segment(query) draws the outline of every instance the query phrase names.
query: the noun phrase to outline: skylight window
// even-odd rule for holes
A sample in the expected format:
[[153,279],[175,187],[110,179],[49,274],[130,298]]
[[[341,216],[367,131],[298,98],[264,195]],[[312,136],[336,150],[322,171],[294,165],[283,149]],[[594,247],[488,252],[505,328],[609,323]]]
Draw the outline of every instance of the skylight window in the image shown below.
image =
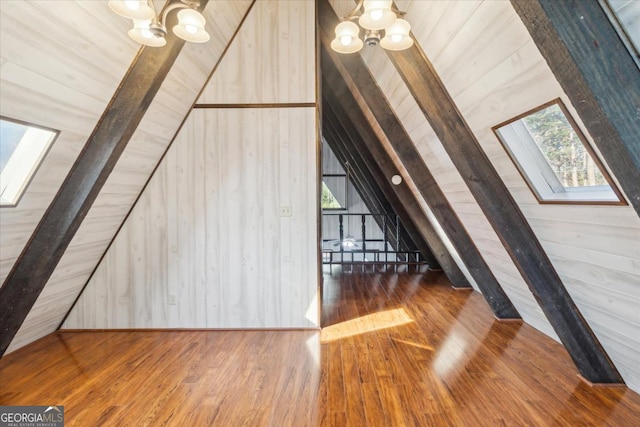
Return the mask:
[[495,132],[537,198],[542,203],[568,203],[619,204],[624,203],[622,197],[599,160],[560,100],[555,100],[493,128]]
[[58,131],[51,130],[4,118],[0,118],[0,207],[16,206],[34,174],[58,134]]

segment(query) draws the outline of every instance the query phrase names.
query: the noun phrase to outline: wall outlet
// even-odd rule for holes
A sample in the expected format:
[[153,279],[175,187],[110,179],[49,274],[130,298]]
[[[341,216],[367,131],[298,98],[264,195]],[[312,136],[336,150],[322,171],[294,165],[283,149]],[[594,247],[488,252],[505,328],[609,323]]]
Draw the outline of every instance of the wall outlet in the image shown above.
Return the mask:
[[173,293],[170,293],[168,296],[168,301],[169,305],[177,305],[177,295]]
[[291,217],[292,215],[292,210],[291,206],[281,206],[280,209],[280,216],[283,217]]

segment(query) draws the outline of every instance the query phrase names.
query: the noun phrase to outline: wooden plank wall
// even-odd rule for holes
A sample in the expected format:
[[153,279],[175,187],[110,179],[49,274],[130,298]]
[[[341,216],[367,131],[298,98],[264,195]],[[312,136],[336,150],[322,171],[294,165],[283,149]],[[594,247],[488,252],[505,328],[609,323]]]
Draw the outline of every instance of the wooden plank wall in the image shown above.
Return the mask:
[[[370,213],[353,184],[349,181],[346,186],[341,185],[344,181],[341,177],[339,181],[335,178],[329,178],[335,181],[327,184],[334,195],[343,201],[345,196],[348,204],[345,208],[354,213]],[[322,145],[322,174],[346,174],[347,173],[325,140]],[[332,183],[334,188],[330,187]]]
[[[640,220],[630,206],[539,205],[491,130],[491,127],[559,96],[568,105],[575,118],[580,121],[517,15],[508,2],[476,1],[396,2],[400,8],[408,11],[406,18],[412,25],[412,31],[438,72],[468,123],[524,213],[576,303],[630,387],[640,390],[640,371],[636,362],[640,357],[640,320],[636,312],[640,302]],[[556,339],[555,335],[510,259],[404,85],[380,48],[364,50],[363,56],[446,195],[496,276],[526,322]],[[331,2],[339,15],[349,8],[342,3]]]
[[[111,12],[105,2],[66,1],[56,2],[2,2],[2,26],[2,114],[63,130],[18,208],[3,209],[0,215],[2,230],[2,270],[4,278],[54,195],[139,48],[126,34],[130,23]],[[212,2],[205,12],[212,40],[203,45],[187,44],[181,54],[78,232],[8,350],[12,351],[57,329],[106,249],[193,103],[222,52],[228,43],[251,2],[247,1]]]
[[[281,2],[266,0],[257,2],[200,99],[200,104],[233,104],[222,108],[195,108],[181,131],[66,322],[63,328],[313,328],[318,326],[317,203],[317,163],[316,120],[314,4],[303,0]],[[280,216],[281,206],[291,206],[292,216]],[[280,107],[278,103],[298,103],[300,107]],[[264,105],[247,109],[246,103]],[[176,296],[176,305],[170,304],[171,295]]]
[[347,196],[346,200],[351,201],[352,190],[352,186],[341,185],[346,181],[344,179],[331,177],[325,180],[324,175],[331,174],[337,174],[346,175],[346,172],[323,137],[322,150],[322,168],[323,180],[333,194],[338,200],[343,201]]
[[[343,211],[329,212],[332,213],[344,213],[365,214],[370,213],[370,211],[360,196],[353,184],[350,181],[347,185],[348,197],[348,203],[347,210]],[[323,172],[326,174],[342,174],[346,173],[339,161],[326,142],[323,142],[322,154]],[[337,239],[339,235],[339,223],[336,216],[323,215],[322,222],[322,227],[323,239]],[[351,216],[343,218],[344,224],[344,236],[361,236],[361,217]],[[383,239],[383,233],[378,224],[367,218],[367,234],[368,238],[379,239]],[[326,248],[335,248],[325,243]]]
[[[0,87],[1,93],[0,114],[7,117],[57,129],[61,132],[17,207],[0,209],[0,282],[3,282],[56,192],[114,92],[137,50],[134,44],[127,41],[126,23],[98,2],[76,2],[64,1],[51,8],[49,2],[0,2]],[[99,54],[99,45],[109,44],[113,48]]]
[[287,1],[261,0],[256,3],[255,10],[248,17],[228,58],[220,66],[198,101],[199,104],[235,104],[304,103],[315,102],[316,93],[315,78],[315,9],[311,3],[300,0]]

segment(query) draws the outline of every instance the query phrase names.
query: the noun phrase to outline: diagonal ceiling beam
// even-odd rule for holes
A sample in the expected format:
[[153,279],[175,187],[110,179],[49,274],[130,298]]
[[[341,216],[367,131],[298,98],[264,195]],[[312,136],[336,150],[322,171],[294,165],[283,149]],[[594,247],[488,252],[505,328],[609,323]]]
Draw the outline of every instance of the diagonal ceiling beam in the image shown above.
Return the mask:
[[[322,111],[322,135],[340,163],[346,168],[347,162],[350,170],[349,179],[371,213],[379,213],[391,215],[397,214],[377,184],[372,178],[370,171],[364,164],[365,160],[361,156],[348,139],[344,138],[344,133],[341,127],[329,116],[333,116],[324,105]],[[391,224],[386,224],[386,228],[390,235],[389,243],[398,250],[402,250],[398,247],[394,234],[394,230]],[[385,229],[385,224],[381,217],[375,215],[374,220],[382,231]],[[400,241],[410,238],[408,233],[402,226],[400,232]],[[429,251],[426,256],[430,255]]]
[[324,61],[332,61],[337,72],[325,74],[328,84],[338,86],[345,83],[358,103],[381,129],[385,137],[398,156],[440,225],[456,249],[463,262],[473,277],[497,319],[519,319],[520,316],[484,260],[418,152],[411,139],[395,114],[375,80],[359,55],[342,55],[336,53],[329,48],[338,19],[328,1],[319,1],[319,23],[322,53]]
[[[346,130],[336,114],[323,96],[322,115],[323,113],[322,128],[323,136],[339,160],[343,163],[349,162],[352,172],[350,178],[371,212],[399,215],[400,223],[399,232],[400,238],[398,242],[396,238],[395,224],[389,222],[385,223],[380,216],[373,217],[383,231],[386,225],[389,243],[399,251],[418,249],[431,268],[435,269],[440,268],[437,260],[432,254],[430,248],[423,239],[404,207],[399,201],[394,192],[389,189],[391,185],[379,169],[370,167],[374,161],[367,158],[353,137],[353,133]],[[403,243],[402,248],[398,244]]]
[[572,0],[511,0],[512,5],[519,15],[558,81],[574,106],[598,149],[635,210],[640,216],[640,145],[638,141],[640,133],[640,70],[598,1]]
[[[137,55],[60,188],[2,286],[0,290],[0,357],[6,351],[63,255],[128,143],[170,70],[185,42],[169,32],[166,46],[162,48],[142,48]],[[201,10],[205,7],[208,0],[202,0]]]
[[398,52],[387,51],[388,56],[410,91],[496,233],[576,365],[582,376],[592,383],[622,383],[623,380],[568,293],[532,229],[491,163],[431,64],[416,42],[411,48]]
[[[390,213],[398,215],[401,225],[400,229],[401,241],[408,242],[413,242],[413,246],[402,248],[396,245],[397,250],[409,250],[417,248],[432,269],[440,268],[438,260],[432,253],[431,247],[425,240],[413,220],[412,216],[408,214],[407,207],[401,201],[395,190],[397,186],[392,185],[390,177],[399,173],[395,168],[388,170],[383,170],[382,164],[384,160],[379,158],[375,158],[365,146],[364,139],[355,128],[350,120],[345,120],[345,115],[340,105],[332,101],[332,96],[327,85],[323,85],[323,130],[326,124],[333,126],[336,139],[340,140],[350,153],[358,157],[366,175],[366,184],[378,189]],[[394,236],[395,224],[388,223],[387,227],[391,230],[390,236]]]
[[378,186],[367,185],[372,181],[372,176],[370,173],[358,151],[356,151],[350,141],[344,138],[340,125],[336,123],[330,110],[323,102],[322,113],[322,137],[327,143],[342,166],[346,171],[347,165],[351,171],[349,178],[350,179],[369,210],[373,213],[384,213],[391,214],[395,213]]
[[[323,111],[329,109],[335,110],[336,119],[343,124],[343,133],[354,141],[354,148],[362,152],[367,158],[368,164],[377,169],[373,174],[374,179],[380,180],[382,185],[386,185],[390,196],[390,200],[402,205],[407,214],[415,224],[415,233],[421,235],[453,286],[457,288],[467,288],[471,286],[426,216],[415,196],[405,182],[397,186],[389,184],[389,177],[400,173],[354,98],[348,90],[344,81],[342,85],[330,84],[323,78]],[[335,68],[330,61],[323,61],[323,75],[338,72],[330,68]]]
[[349,179],[371,213],[384,213],[391,214],[392,210],[389,204],[382,201],[381,194],[373,190],[366,182],[369,177],[368,172],[362,163],[362,159],[340,139],[339,131],[335,129],[332,123],[330,123],[326,117],[327,112],[323,107],[322,136],[338,160],[345,170],[349,168],[350,172]]
[[349,178],[367,206],[370,212],[385,213],[392,213],[391,206],[383,201],[380,193],[376,192],[369,186],[366,183],[371,176],[368,171],[358,153],[349,145],[342,140],[342,135],[340,135],[340,130],[336,129],[331,120],[326,117],[328,113],[326,107],[322,107],[322,136],[342,166],[346,171],[347,163],[351,172]]

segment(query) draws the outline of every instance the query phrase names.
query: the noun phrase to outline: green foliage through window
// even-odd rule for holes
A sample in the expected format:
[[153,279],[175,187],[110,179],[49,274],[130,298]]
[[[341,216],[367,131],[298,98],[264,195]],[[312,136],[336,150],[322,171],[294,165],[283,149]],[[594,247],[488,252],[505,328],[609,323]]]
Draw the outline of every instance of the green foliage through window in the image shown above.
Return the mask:
[[564,187],[577,187],[607,185],[607,181],[598,168],[593,159],[574,130],[557,103],[527,116],[522,119],[537,145],[550,165],[552,169]]
[[322,184],[322,188],[321,205],[322,209],[341,209],[343,208],[335,197],[331,191],[327,186],[323,180]]
[[624,204],[622,196],[608,176],[605,168],[589,145],[587,139],[568,112],[567,108],[557,99],[492,128],[539,202],[559,203]]

